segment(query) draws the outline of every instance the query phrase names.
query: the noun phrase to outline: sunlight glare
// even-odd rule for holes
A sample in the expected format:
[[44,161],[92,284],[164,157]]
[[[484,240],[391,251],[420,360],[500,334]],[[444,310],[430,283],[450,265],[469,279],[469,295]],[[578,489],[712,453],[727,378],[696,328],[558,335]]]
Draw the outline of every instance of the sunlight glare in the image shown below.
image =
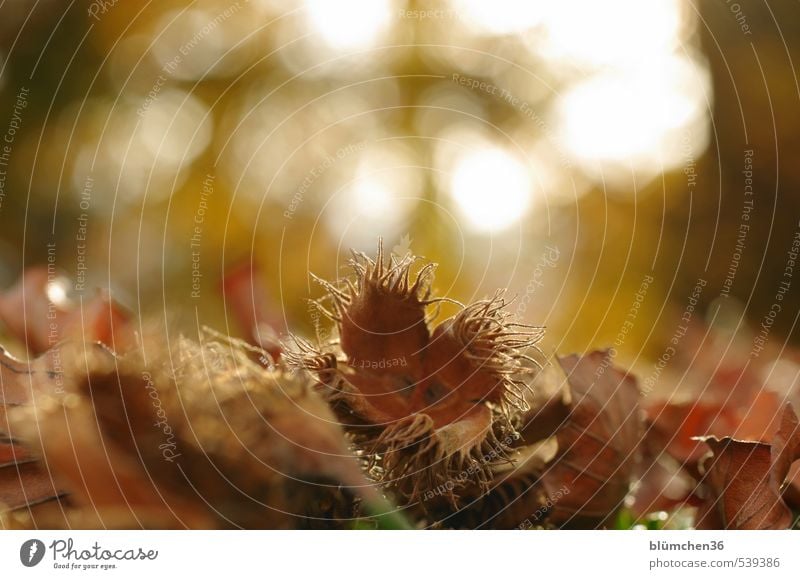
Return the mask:
[[579,0],[561,0],[549,4],[544,18],[545,38],[543,50],[552,57],[575,60],[581,64],[592,66],[619,66],[624,65],[651,66],[650,60],[670,52],[679,45],[684,22],[678,0],[609,0],[602,2]]
[[470,27],[477,32],[496,35],[504,35],[522,32],[538,24],[543,16],[543,4],[535,0],[495,0],[491,3],[484,0],[455,0],[453,4],[454,8]]
[[500,231],[516,223],[530,206],[532,185],[530,173],[524,164],[508,153],[496,146],[468,153],[456,162],[450,185],[451,192],[460,210],[471,226],[477,231],[486,232]]
[[46,294],[49,301],[57,307],[62,308],[67,308],[70,302],[68,295],[68,289],[70,286],[70,281],[63,277],[57,277],[48,283],[46,287]]
[[160,162],[177,167],[191,162],[207,148],[212,138],[212,127],[208,108],[200,98],[177,89],[169,89],[162,92],[141,117],[140,130],[140,138],[147,151]]
[[576,86],[564,95],[560,103],[561,128],[566,146],[579,160],[621,162],[646,166],[658,158],[663,165],[658,170],[680,163],[682,151],[674,145],[682,140],[681,134],[688,133],[705,111],[708,88],[704,71],[689,61],[680,62],[671,59],[643,73],[615,73],[599,74]]
[[311,25],[320,33],[325,42],[331,46],[342,49],[363,47],[371,45],[376,38],[386,29],[391,17],[391,0],[339,0],[335,2],[328,0],[306,0],[306,6]]

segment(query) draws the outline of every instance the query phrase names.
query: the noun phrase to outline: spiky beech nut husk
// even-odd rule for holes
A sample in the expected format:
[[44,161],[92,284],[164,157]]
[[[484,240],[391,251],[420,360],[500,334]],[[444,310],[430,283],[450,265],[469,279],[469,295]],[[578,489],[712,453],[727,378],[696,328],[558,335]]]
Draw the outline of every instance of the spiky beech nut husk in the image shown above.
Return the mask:
[[425,368],[427,372],[438,375],[448,392],[459,391],[459,398],[469,402],[480,402],[485,401],[508,404],[520,410],[527,409],[525,395],[528,385],[518,377],[525,372],[528,363],[536,365],[536,361],[523,352],[541,338],[541,329],[509,322],[510,313],[503,309],[508,305],[500,290],[490,299],[482,300],[468,306],[456,315],[440,324],[434,329],[429,347],[424,352]]
[[442,527],[465,529],[522,529],[551,527],[548,521],[548,517],[564,489],[554,496],[550,496],[541,478],[541,474],[557,452],[557,444],[554,438],[542,442],[523,446],[517,450],[514,461],[494,466],[489,492],[482,495],[474,494],[465,497],[463,508],[454,513],[439,510],[432,513],[430,518]]
[[428,263],[411,281],[411,267],[416,259],[410,256],[398,259],[392,254],[387,265],[384,258],[382,244],[379,244],[377,258],[373,260],[361,252],[353,251],[350,265],[355,273],[355,280],[345,279],[341,287],[315,277],[326,290],[331,304],[330,310],[318,302],[319,307],[329,317],[337,322],[341,349],[348,359],[364,367],[374,367],[391,374],[402,374],[406,371],[400,362],[418,364],[420,355],[430,339],[424,309],[432,302],[429,298],[434,265]]
[[234,341],[176,339],[171,343],[148,337],[143,342],[147,349],[120,356],[82,343],[62,346],[63,392],[52,392],[47,384],[34,385],[33,407],[15,409],[11,416],[11,431],[33,446],[42,462],[62,480],[78,510],[77,519],[92,521],[84,512],[95,510],[101,523],[105,512],[117,526],[283,528],[307,525],[309,516],[327,519],[349,512],[354,495],[371,502],[381,501],[373,485],[363,477],[359,462],[348,450],[344,436],[326,403],[315,393],[306,377],[280,369],[268,370],[250,359],[248,345]]
[[448,299],[432,296],[433,264],[422,265],[414,276],[411,271],[421,259],[411,256],[385,259],[380,241],[375,260],[357,251],[350,262],[354,277],[335,283],[319,280],[328,293],[319,303],[320,310],[336,323],[339,339],[317,346],[296,337],[284,355],[290,365],[310,371],[317,377],[319,391],[329,401],[358,448],[369,460],[372,476],[397,493],[404,504],[420,501],[426,493],[437,489],[437,495],[455,508],[461,488],[487,489],[492,464],[506,460],[507,451],[515,436],[510,417],[525,405],[521,392],[537,365],[526,353],[542,336],[542,329],[510,322],[502,292],[467,307],[431,331],[429,327],[430,306]]

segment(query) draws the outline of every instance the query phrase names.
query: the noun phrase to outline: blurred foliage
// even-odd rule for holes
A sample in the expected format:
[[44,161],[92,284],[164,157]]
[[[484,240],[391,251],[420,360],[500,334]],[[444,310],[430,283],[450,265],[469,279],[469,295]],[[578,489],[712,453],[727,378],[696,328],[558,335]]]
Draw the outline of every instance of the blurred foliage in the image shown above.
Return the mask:
[[[56,243],[58,267],[76,277],[79,221],[86,213],[88,286],[110,287],[119,300],[144,316],[168,317],[193,332],[197,322],[235,333],[243,333],[226,314],[218,286],[225,271],[245,261],[257,263],[279,333],[292,326],[314,331],[305,299],[321,295],[308,272],[328,278],[339,276],[349,248],[369,249],[380,235],[388,248],[406,246],[438,263],[437,290],[466,302],[507,286],[517,297],[520,318],[549,327],[545,349],[565,351],[612,345],[632,363],[657,356],[674,330],[698,277],[709,281],[700,298],[700,313],[717,302],[731,264],[742,215],[744,149],[753,148],[755,202],[746,243],[730,293],[755,327],[770,309],[798,223],[797,111],[798,4],[740,1],[741,19],[723,2],[611,2],[599,14],[590,2],[538,9],[503,1],[488,13],[475,2],[286,3],[275,0],[58,3],[16,2],[0,8],[0,134],[21,109],[21,124],[12,144],[0,216],[0,283],[8,287],[26,265],[47,262],[47,243]],[[800,296],[793,287],[774,328],[774,340],[794,332]],[[646,276],[652,276],[631,327],[624,330]],[[193,251],[199,251],[200,291],[194,298]],[[21,88],[29,89],[24,108],[18,109]],[[548,247],[558,248],[558,260],[547,261]]]

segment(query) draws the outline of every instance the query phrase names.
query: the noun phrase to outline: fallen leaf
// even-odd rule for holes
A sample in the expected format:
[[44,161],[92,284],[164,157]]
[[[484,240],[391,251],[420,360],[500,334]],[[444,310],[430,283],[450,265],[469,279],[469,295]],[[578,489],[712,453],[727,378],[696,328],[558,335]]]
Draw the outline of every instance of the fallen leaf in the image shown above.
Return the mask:
[[[476,507],[485,519],[484,525],[493,528],[516,528],[526,525],[549,525],[571,528],[594,528],[611,524],[615,513],[622,506],[640,467],[642,423],[639,406],[639,392],[635,378],[613,365],[610,351],[596,351],[583,356],[576,355],[559,357],[540,374],[533,385],[533,405],[523,416],[519,427],[521,447],[514,466],[496,467],[487,502]],[[548,442],[543,446],[535,444],[542,441]]]
[[728,436],[741,440],[768,441],[777,428],[777,422],[780,416],[781,400],[777,393],[765,389],[751,394],[744,405],[711,403],[700,400],[680,403],[664,402],[652,404],[647,408],[648,425],[646,436],[655,447],[663,448],[675,459],[692,473],[696,473],[697,462],[708,452],[697,436]]
[[276,328],[281,327],[281,319],[280,312],[275,309],[272,304],[271,292],[264,284],[258,268],[250,263],[243,263],[227,271],[221,283],[221,290],[223,299],[244,332],[248,342],[255,345],[269,353],[273,360],[277,360],[281,352],[280,341]]
[[712,436],[699,438],[711,449],[711,454],[704,459],[700,466],[704,474],[702,482],[709,495],[705,500],[697,515],[697,528],[750,529],[787,529],[792,521],[791,511],[782,499],[781,492],[793,462],[800,457],[800,431],[797,418],[790,403],[783,408],[780,426],[771,443],[737,440],[730,437],[719,438]]
[[654,444],[651,438],[646,436],[642,442],[642,471],[640,477],[635,486],[627,506],[637,519],[641,519],[648,514],[661,511],[671,511],[684,506],[698,506],[699,500],[695,494],[697,482],[681,464],[661,447]]
[[32,461],[0,466],[0,513],[41,503],[59,498],[63,493],[53,479],[50,473],[39,464]]
[[33,458],[32,453],[25,447],[6,435],[0,433],[0,468],[18,463],[25,462]]
[[53,276],[44,265],[26,269],[16,285],[0,295],[0,319],[12,335],[25,345],[31,354],[38,355],[54,347],[60,340],[77,339],[88,341],[100,341],[120,351],[132,344],[132,337],[126,325],[130,314],[109,296],[108,292],[98,291],[93,297],[76,299],[68,297],[72,281],[61,275]]
[[551,523],[561,526],[596,527],[610,524],[614,514],[623,504],[640,466],[642,426],[639,403],[640,395],[635,378],[613,365],[613,360],[609,351],[595,351],[583,356],[575,355],[557,358],[566,375],[571,396],[569,418],[557,429],[558,453],[540,476],[546,492],[551,496],[564,486],[569,492],[553,506],[548,518]]
[[286,528],[306,525],[311,517],[329,518],[329,523],[337,525],[336,517],[354,516],[353,497],[360,497],[366,506],[387,505],[363,475],[358,461],[350,452],[330,408],[314,393],[308,380],[279,369],[270,371],[252,361],[236,341],[221,343],[206,339],[201,344],[182,338],[170,348],[144,339],[154,351],[146,364],[138,350],[119,356],[100,346],[69,343],[62,345],[64,393],[58,394],[33,382],[33,406],[14,407],[10,413],[11,433],[33,446],[42,462],[63,480],[84,524],[87,510],[96,509],[100,521],[107,512],[117,526],[206,527]]

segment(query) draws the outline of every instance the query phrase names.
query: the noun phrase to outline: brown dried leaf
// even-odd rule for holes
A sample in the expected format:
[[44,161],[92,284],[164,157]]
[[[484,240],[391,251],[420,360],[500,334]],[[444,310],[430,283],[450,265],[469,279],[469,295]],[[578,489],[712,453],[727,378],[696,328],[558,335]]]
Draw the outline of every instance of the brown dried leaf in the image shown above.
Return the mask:
[[528,412],[522,431],[527,442],[534,442],[533,437],[547,432],[555,422],[554,416],[562,416],[566,407],[569,411],[567,418],[556,427],[554,434],[558,443],[558,452],[540,474],[540,482],[546,494],[552,496],[564,488],[568,489],[548,513],[548,521],[556,525],[570,527],[595,527],[610,523],[612,516],[622,505],[640,465],[642,424],[639,408],[639,392],[635,378],[613,365],[610,351],[596,351],[584,356],[575,355],[558,358],[558,363],[564,372],[563,389]]
[[6,435],[0,433],[0,468],[18,463],[29,461],[33,458],[32,453],[25,447]]
[[257,267],[249,263],[244,263],[227,271],[221,285],[223,299],[244,332],[247,340],[251,343],[268,352],[273,359],[277,360],[281,355],[280,340],[275,329],[280,327],[281,321],[280,312],[273,306],[271,293],[265,285]]
[[[348,451],[342,433],[326,404],[311,390],[309,382],[281,371],[269,371],[249,359],[249,352],[233,341],[195,343],[181,338],[173,349],[145,340],[159,353],[146,364],[136,351],[119,358],[106,350],[69,344],[62,351],[66,393],[62,395],[35,393],[36,412],[18,407],[12,415],[14,433],[39,446],[43,462],[66,479],[77,505],[113,515],[115,524],[125,526],[156,525],[160,526],[281,528],[301,525],[310,516],[327,516],[340,506],[351,505],[354,494],[374,503],[381,499],[362,474],[358,461]],[[338,489],[342,484],[350,489],[350,499]],[[121,518],[127,510],[127,524]]]
[[0,467],[0,514],[10,510],[18,509],[56,499],[64,494],[53,480],[52,476],[40,465],[32,461],[19,463],[11,464]]
[[791,466],[790,470],[783,493],[784,500],[794,511],[800,511],[800,462],[796,462]]
[[0,295],[0,319],[6,326],[11,334],[27,346],[28,351],[35,355],[45,352],[63,339],[77,339],[89,342],[100,341],[119,351],[129,346],[132,340],[126,326],[130,315],[104,291],[83,302],[68,299],[66,288],[71,286],[70,280],[62,276],[52,277],[45,266],[36,266],[26,270],[16,285]]
[[730,437],[719,438],[712,436],[700,438],[710,448],[712,454],[706,457],[700,465],[704,474],[703,483],[709,494],[697,515],[697,528],[752,529],[787,529],[792,521],[791,511],[782,499],[781,492],[790,471],[791,464],[800,457],[800,430],[797,417],[790,404],[786,404],[781,415],[780,426],[771,443],[737,440]]
[[661,511],[671,511],[683,506],[697,506],[699,500],[695,495],[697,481],[668,453],[663,451],[663,447],[653,444],[652,439],[645,436],[642,446],[643,450],[642,473],[635,487],[629,508],[637,519],[641,518],[650,513]]
[[52,475],[41,464],[37,464],[36,457],[32,451],[18,439],[12,436],[7,416],[9,410],[29,403],[33,395],[33,381],[40,381],[43,387],[52,392],[58,387],[59,374],[53,370],[53,361],[51,357],[44,357],[30,363],[17,360],[0,347],[0,513],[52,500],[64,495],[60,485],[54,482]]
[[671,456],[692,473],[697,473],[697,463],[706,453],[706,449],[697,436],[729,436],[736,439],[768,442],[778,427],[778,421],[781,414],[781,399],[775,392],[763,390],[752,394],[742,406],[728,402],[724,404],[707,402],[703,400],[679,403],[665,402],[651,404],[647,411],[649,427],[646,435],[655,447],[665,448]]

